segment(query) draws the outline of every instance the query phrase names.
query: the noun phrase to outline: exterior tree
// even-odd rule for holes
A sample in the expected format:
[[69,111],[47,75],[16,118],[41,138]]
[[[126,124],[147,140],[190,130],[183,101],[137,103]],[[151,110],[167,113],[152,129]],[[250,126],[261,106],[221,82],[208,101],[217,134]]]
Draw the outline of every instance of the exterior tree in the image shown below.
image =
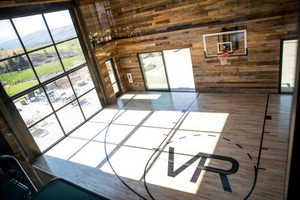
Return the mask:
[[23,56],[19,56],[21,57],[18,57],[18,68],[22,70],[26,69],[30,67],[29,62],[26,60],[25,59]]
[[8,72],[18,71],[17,70],[17,65],[13,58],[9,58],[11,59],[8,59]]

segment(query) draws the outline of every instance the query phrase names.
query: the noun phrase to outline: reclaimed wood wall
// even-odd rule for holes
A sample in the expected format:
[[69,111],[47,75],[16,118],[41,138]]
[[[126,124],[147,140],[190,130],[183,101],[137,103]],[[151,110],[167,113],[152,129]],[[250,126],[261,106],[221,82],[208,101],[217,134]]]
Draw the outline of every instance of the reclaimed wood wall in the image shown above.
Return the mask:
[[24,6],[30,5],[43,4],[50,3],[65,2],[72,1],[70,0],[1,0],[0,3],[0,8],[3,7],[7,7]]
[[[246,0],[140,0],[80,0],[75,2],[80,5],[80,10],[88,33],[105,32],[101,26],[103,15],[97,12],[97,4],[105,2],[107,12],[111,14],[110,18],[112,27],[108,27],[114,35],[114,40],[97,47],[94,52],[99,64],[99,70],[104,80],[105,86],[110,98],[115,99],[104,62],[112,57],[115,61],[121,83],[121,89],[124,93],[129,90],[145,90],[143,76],[138,62],[137,53],[179,48],[191,48],[194,78],[196,87],[199,92],[254,92],[265,93],[278,91],[280,79],[280,40],[294,38],[297,34],[296,28],[299,6],[297,0],[264,0],[260,1]],[[228,65],[221,65],[217,58],[205,58],[203,52],[202,34],[220,32],[222,28],[234,27],[235,26],[243,26],[247,28],[248,36],[248,56],[231,57]],[[66,0],[49,0],[41,1],[19,0],[10,0],[0,5],[16,5],[26,3],[35,3],[61,2]],[[134,81],[132,84],[128,83],[126,73],[131,73]]]
[[[99,63],[100,69],[100,73],[102,74],[104,81],[104,86],[105,86],[108,93],[109,94],[110,102],[115,102],[116,99],[112,86],[108,71],[106,66],[105,63],[107,60],[112,59],[113,62],[116,67],[116,73],[117,79],[121,81],[121,82],[125,82],[127,80],[122,79],[122,78],[118,69],[116,61],[117,53],[117,46],[116,48],[117,43],[116,42],[112,42],[104,45],[100,48],[96,49],[96,56]],[[123,93],[126,92],[126,87],[125,89],[124,84],[120,84],[121,88],[120,89]]]
[[[107,68],[106,69],[105,61],[111,59],[115,62],[116,53],[117,49],[116,42],[112,41],[113,42],[108,42],[104,45],[101,45],[101,47],[94,48],[94,54],[98,62],[98,66],[96,67],[99,67],[98,71],[100,72],[103,80],[103,85],[108,95],[108,97],[107,102],[111,102],[109,103],[115,102],[116,98],[116,97],[113,91],[112,84],[111,84]],[[80,5],[80,12],[85,25],[85,28],[88,34],[90,35],[97,32],[98,33],[103,31],[101,27],[101,23],[94,3],[85,3]],[[125,93],[126,89],[122,84],[120,90]],[[119,74],[119,71],[117,71],[118,79],[121,80],[121,78]],[[120,82],[124,82],[126,81],[122,81]],[[116,62],[115,65],[116,67]]]
[[[115,0],[110,2],[110,8],[114,18],[115,42],[114,56],[123,80],[122,84],[126,90],[145,90],[143,78],[138,62],[137,53],[188,47],[191,48],[194,77],[197,89],[201,92],[240,92],[271,93],[278,92],[280,77],[280,40],[296,37],[297,18],[299,6],[297,0],[265,0],[261,1],[241,0],[151,0]],[[222,28],[234,27],[243,26],[247,28],[248,36],[248,56],[231,57],[228,65],[221,65],[217,58],[204,58],[203,49],[202,34],[220,32]],[[135,83],[129,84],[126,77],[126,73],[131,73]],[[97,51],[100,52],[105,50],[100,46]]]
[[229,57],[229,65],[221,65],[217,58],[205,58],[203,49],[202,34],[218,32],[223,26],[217,25],[191,29],[145,36],[136,38],[125,39],[118,41],[118,49],[119,63],[124,73],[132,73],[134,80],[134,84],[127,84],[129,90],[144,90],[143,78],[139,66],[137,57],[137,53],[151,51],[189,47],[191,49],[194,77],[196,86],[200,92],[277,92],[278,88],[279,80],[280,48],[280,40],[284,38],[289,38],[295,36],[295,24],[298,17],[290,15],[287,21],[285,17],[279,16],[249,21],[240,23],[231,23],[225,25],[231,27],[237,25],[246,25],[248,34],[248,56],[241,56]]
[[[99,46],[93,51],[99,63],[98,67],[111,100],[115,98],[109,79],[108,73],[104,64],[106,60],[113,58],[116,64],[122,91],[135,90],[145,90],[144,81],[137,57],[137,53],[179,48],[191,48],[194,78],[196,87],[199,92],[247,92],[272,93],[278,91],[280,80],[280,40],[297,37],[296,27],[299,7],[298,0],[264,0],[260,1],[246,0],[146,0],[80,0],[75,2],[79,7],[88,33],[104,32],[102,24],[109,18],[110,27],[106,27],[113,35],[114,40]],[[226,28],[240,26],[246,27],[248,34],[248,56],[229,57],[229,64],[222,66],[217,58],[204,58],[202,38],[203,34],[220,32],[222,28]],[[37,1],[25,0],[10,0],[0,4],[0,6],[8,6],[17,5],[69,1],[67,0],[41,0]],[[131,73],[134,81],[133,83],[128,83],[126,73]],[[100,3],[106,6],[101,13],[97,12],[97,7]],[[108,17],[102,16],[105,12],[110,13]]]

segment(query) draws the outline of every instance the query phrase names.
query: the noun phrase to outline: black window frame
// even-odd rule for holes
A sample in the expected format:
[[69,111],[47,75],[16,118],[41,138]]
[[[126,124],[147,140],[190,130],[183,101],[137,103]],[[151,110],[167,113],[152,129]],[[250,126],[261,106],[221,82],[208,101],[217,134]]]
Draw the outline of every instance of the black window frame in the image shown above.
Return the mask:
[[[55,117],[63,133],[63,137],[42,151],[40,152],[45,153],[50,149],[77,129],[102,110],[105,104],[99,94],[99,86],[92,76],[90,68],[90,63],[88,53],[79,30],[79,24],[77,23],[74,11],[75,5],[70,2],[63,3],[54,3],[26,6],[15,7],[7,8],[0,8],[0,20],[9,20],[21,44],[23,51],[24,52],[15,56],[11,56],[0,60],[0,63],[10,59],[22,56],[26,56],[29,62],[30,66],[33,71],[35,77],[38,82],[35,86],[31,87],[12,96],[8,96],[6,92],[1,96],[5,96],[4,101],[9,101],[13,103],[17,99],[34,91],[38,89],[41,89],[45,95],[51,107],[51,113],[47,115],[35,122],[29,126],[25,125],[28,130],[47,118],[52,115]],[[45,24],[51,39],[51,44],[38,48],[33,50],[27,51],[25,46],[12,19],[19,17],[33,16],[34,15],[41,15]],[[31,53],[46,49],[50,47],[53,47],[58,57],[58,59],[62,67],[62,73],[45,81],[41,81],[29,56]],[[56,42],[53,37],[52,33],[45,17],[45,14],[53,12],[63,11],[64,10],[68,10],[70,14],[77,36],[62,41]],[[50,98],[46,90],[46,85],[64,77],[67,77],[73,91],[75,98],[70,101],[57,109],[55,109],[50,100]],[[63,63],[58,50],[56,46],[73,40],[78,40],[84,56],[86,62],[70,69],[66,69]],[[63,108],[75,102],[79,107],[84,121],[66,133],[57,114]],[[71,80],[69,75],[74,72],[86,68],[87,68],[93,82],[94,87],[77,96]],[[99,101],[101,105],[101,109],[95,111],[95,113],[88,117],[86,117],[79,101],[83,97],[87,94],[93,92],[91,91],[96,91]],[[5,90],[0,82],[1,91]],[[17,110],[15,105],[13,109]],[[24,119],[23,122],[25,124]]]

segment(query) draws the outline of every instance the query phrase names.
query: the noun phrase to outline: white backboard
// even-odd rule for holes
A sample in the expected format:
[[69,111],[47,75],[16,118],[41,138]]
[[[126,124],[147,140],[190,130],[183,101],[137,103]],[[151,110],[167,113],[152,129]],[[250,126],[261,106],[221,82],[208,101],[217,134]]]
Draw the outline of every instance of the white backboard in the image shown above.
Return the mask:
[[240,30],[223,32],[216,33],[206,34],[203,35],[203,42],[205,57],[207,58],[216,57],[218,56],[224,51],[228,52],[230,56],[238,56],[247,55],[247,32],[244,28],[244,30]]

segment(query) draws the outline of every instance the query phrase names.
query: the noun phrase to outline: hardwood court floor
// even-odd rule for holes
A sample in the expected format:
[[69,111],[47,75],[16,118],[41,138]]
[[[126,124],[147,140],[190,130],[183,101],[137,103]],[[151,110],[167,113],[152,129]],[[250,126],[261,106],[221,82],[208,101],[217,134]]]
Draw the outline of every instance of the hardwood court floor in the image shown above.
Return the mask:
[[93,191],[112,199],[142,199],[134,194],[119,181],[107,161],[104,151],[104,143],[106,131],[109,122],[114,119],[107,132],[106,144],[109,159],[116,173],[133,189],[147,199],[151,199],[144,186],[145,179],[150,193],[154,199],[164,200],[175,199],[181,200],[192,199],[245,199],[251,190],[255,177],[255,169],[258,159],[263,129],[265,114],[272,116],[272,120],[266,120],[262,152],[256,185],[249,199],[282,199],[283,194],[287,155],[288,127],[291,101],[292,97],[287,95],[269,95],[237,94],[213,94],[144,92],[125,94],[118,100],[118,104],[104,109],[94,117],[90,121],[43,155],[34,164],[37,168],[52,175],[64,178]]

